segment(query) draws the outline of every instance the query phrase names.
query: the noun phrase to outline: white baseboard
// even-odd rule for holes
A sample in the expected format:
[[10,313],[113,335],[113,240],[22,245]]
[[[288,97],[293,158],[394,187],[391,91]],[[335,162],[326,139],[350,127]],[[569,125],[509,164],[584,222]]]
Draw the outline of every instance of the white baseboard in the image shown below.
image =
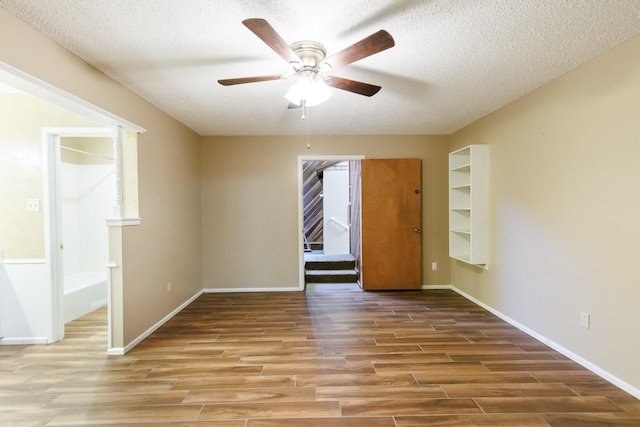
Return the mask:
[[270,288],[206,288],[202,291],[205,293],[245,293],[268,292],[298,292],[304,290],[299,287],[272,287]]
[[201,295],[202,295],[203,291],[198,291],[196,294],[183,303],[162,319],[132,341],[123,348],[121,347],[116,347],[108,349],[107,352],[108,355],[124,355],[129,351],[154,332],[165,323],[190,304]]
[[437,290],[442,289],[449,290],[453,290],[453,287],[450,285],[423,285],[422,288],[424,290]]
[[24,337],[22,338],[19,337],[15,338],[0,338],[0,345],[24,345],[45,344],[49,344],[49,341],[47,337]]
[[122,347],[116,347],[108,349],[107,350],[107,355],[114,356],[121,356],[125,354],[125,349]]
[[640,399],[640,390],[585,359],[562,346],[498,311],[479,300],[452,285],[441,286],[423,286],[423,289],[450,289],[467,299],[478,305],[513,326],[532,337],[536,339],[577,363],[623,390],[637,398]]

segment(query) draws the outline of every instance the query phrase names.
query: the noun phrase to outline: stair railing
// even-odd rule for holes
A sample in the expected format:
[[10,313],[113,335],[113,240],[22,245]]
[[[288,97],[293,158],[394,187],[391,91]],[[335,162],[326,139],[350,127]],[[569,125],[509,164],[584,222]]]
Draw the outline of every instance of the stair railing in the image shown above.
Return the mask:
[[336,219],[335,217],[330,217],[330,221],[333,222],[334,222],[344,229],[346,231],[350,230],[349,229],[349,226]]

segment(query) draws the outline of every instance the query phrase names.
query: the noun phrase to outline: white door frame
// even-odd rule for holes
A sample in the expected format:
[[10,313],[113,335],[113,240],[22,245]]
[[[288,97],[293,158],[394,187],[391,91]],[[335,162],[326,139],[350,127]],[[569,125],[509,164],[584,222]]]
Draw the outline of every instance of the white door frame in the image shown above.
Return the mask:
[[[49,342],[56,342],[64,337],[64,280],[62,246],[62,211],[60,173],[60,137],[103,137],[114,138],[114,128],[106,127],[49,127],[42,130],[43,149],[44,159],[43,163],[45,168],[43,176],[44,183],[45,235],[45,259],[50,269],[51,291],[51,317]],[[111,342],[111,316],[108,316],[108,342]],[[108,311],[111,311],[111,299],[109,294],[107,298]]]
[[315,161],[319,160],[326,161],[351,161],[362,160],[366,157],[363,155],[299,155],[298,158],[298,219],[298,242],[299,264],[299,284],[298,288],[301,292],[305,290],[304,252],[304,221],[303,182],[303,167],[305,161]]

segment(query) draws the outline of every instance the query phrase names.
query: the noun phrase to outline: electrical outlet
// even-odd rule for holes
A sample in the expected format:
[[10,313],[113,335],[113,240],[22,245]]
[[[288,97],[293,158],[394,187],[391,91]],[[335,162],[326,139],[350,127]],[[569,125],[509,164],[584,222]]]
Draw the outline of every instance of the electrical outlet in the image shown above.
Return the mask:
[[580,325],[587,329],[590,329],[590,314],[589,314],[585,312],[581,312],[580,315]]
[[167,292],[171,292],[172,288],[172,282],[170,281],[168,282],[167,283]]
[[438,265],[437,262],[432,262],[431,267],[431,269],[435,271],[436,270],[438,269]]

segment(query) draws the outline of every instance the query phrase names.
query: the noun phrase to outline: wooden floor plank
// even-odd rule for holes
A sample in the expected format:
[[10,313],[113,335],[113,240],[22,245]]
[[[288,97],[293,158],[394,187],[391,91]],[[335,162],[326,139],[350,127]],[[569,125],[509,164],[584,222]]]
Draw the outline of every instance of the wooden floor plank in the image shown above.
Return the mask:
[[473,399],[443,399],[431,398],[433,399],[390,400],[341,400],[342,412],[344,416],[375,416],[386,415],[391,416],[441,414],[479,414],[483,412],[474,401]]
[[395,417],[397,427],[422,427],[426,426],[433,427],[449,427],[454,426],[477,427],[548,427],[549,425],[542,417],[537,415],[524,414],[508,415],[499,414],[495,415],[443,415],[408,417]]
[[156,405],[152,406],[115,406],[75,408],[65,409],[65,413],[55,416],[51,421],[47,423],[47,426],[72,426],[103,423],[108,424],[125,423],[138,422],[142,420],[146,422],[184,422],[195,421],[202,409],[201,405]]
[[204,427],[330,427],[501,426],[640,426],[640,401],[450,290],[366,293],[358,290],[333,290],[327,286],[313,292],[203,294],[124,356],[106,356],[106,309],[100,309],[66,325],[66,339],[52,345],[0,346],[0,425],[40,426],[51,425],[77,426]]
[[240,419],[285,418],[296,417],[300,418],[319,417],[337,417],[341,415],[340,406],[340,402],[336,401],[309,401],[305,402],[290,402],[280,403],[276,402],[262,403],[233,403],[211,404],[205,405],[197,420],[204,421],[222,419]]
[[640,426],[640,413],[631,414],[629,413],[586,413],[558,414],[544,415],[544,418],[550,426],[555,427],[565,427],[563,426],[580,427],[609,426],[622,426],[635,427]]
[[600,396],[592,397],[548,397],[521,397],[475,398],[475,400],[482,409],[487,413],[523,413],[532,412],[536,413],[579,412],[623,412],[623,409],[605,397]]
[[262,420],[249,420],[246,427],[366,427],[396,427],[393,417],[343,417],[339,418],[331,417],[329,418],[296,418],[284,419]]
[[222,389],[196,390],[190,391],[184,400],[184,404],[197,403],[208,404],[226,402],[254,402],[258,403],[281,402],[308,402],[316,400],[316,390],[312,387],[271,387],[269,388],[246,388],[234,389],[230,388]]
[[577,394],[570,388],[563,384],[541,384],[537,383],[499,384],[470,384],[446,384],[440,385],[449,397],[527,397],[564,396],[576,396]]

